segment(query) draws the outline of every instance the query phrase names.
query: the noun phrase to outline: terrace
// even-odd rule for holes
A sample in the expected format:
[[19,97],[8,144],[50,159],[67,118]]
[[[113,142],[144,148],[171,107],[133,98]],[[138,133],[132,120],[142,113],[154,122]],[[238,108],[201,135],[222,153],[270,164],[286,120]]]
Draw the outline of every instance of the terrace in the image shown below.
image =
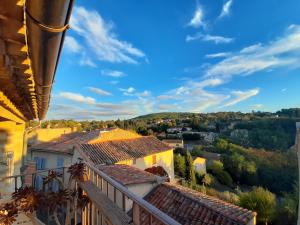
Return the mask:
[[[146,224],[141,221],[148,221],[148,224],[156,224],[179,225],[179,223],[140,197],[130,191],[124,186],[119,183],[97,168],[89,164],[85,164],[85,169],[86,173],[85,180],[76,184],[76,188],[81,188],[86,196],[87,195],[90,201],[84,208],[76,208],[75,202],[72,202],[71,213],[71,224],[96,225],[104,224],[111,225],[120,225],[133,224],[135,225]],[[0,182],[5,182],[14,183],[15,191],[24,186],[32,186],[36,189],[38,176],[46,177],[52,170],[43,170],[35,172],[5,177],[0,178]],[[27,215],[33,223],[45,224],[49,224],[49,213],[47,215],[40,213],[38,209],[36,214],[38,218],[35,217],[35,213]],[[62,167],[55,170],[62,172],[62,182],[66,187],[68,175],[66,171],[69,168]],[[62,216],[61,220],[63,220],[65,215]],[[142,214],[144,218],[140,218]]]

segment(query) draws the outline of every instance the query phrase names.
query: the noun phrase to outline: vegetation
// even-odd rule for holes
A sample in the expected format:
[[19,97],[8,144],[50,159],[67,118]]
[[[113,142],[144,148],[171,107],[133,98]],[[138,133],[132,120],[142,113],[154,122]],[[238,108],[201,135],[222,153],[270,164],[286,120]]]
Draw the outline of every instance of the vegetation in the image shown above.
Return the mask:
[[185,177],[188,182],[192,185],[196,184],[195,170],[194,167],[193,163],[193,159],[189,151],[186,151],[186,160],[185,158],[186,164],[186,172]]
[[252,191],[244,193],[241,194],[240,199],[240,206],[249,209],[258,213],[257,218],[258,222],[262,222],[266,225],[269,223],[275,211],[276,203],[276,198],[274,194],[268,191],[268,190],[261,187],[254,187]]
[[[77,163],[69,167],[68,171],[70,174],[67,188],[63,188],[62,177],[63,176],[55,171],[50,171],[48,175],[43,180],[43,185],[44,187],[42,191],[38,191],[31,187],[24,186],[17,190],[12,195],[12,201],[4,204],[0,206],[0,224],[5,224],[9,225],[13,224],[20,213],[32,213],[37,210],[44,210],[50,213],[54,220],[53,222],[59,225],[63,224],[70,225],[71,223],[70,217],[71,207],[71,202],[74,203],[74,209],[81,209],[85,207],[89,201],[88,197],[79,189],[75,189],[74,182],[78,182],[83,181],[85,174],[84,164],[80,163]],[[53,182],[58,182],[58,190],[53,190],[51,186]],[[62,213],[67,206],[65,223],[62,223],[63,218]]]

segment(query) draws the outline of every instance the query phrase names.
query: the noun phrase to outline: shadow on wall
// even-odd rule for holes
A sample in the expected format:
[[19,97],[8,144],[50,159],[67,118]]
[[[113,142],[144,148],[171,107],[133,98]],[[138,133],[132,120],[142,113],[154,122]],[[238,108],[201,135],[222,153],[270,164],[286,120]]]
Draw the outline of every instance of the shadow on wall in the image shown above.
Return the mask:
[[[17,162],[14,162],[14,153],[13,149],[9,149],[9,145],[11,136],[8,131],[4,129],[0,129],[0,178],[4,177],[11,176],[14,174],[14,164]],[[4,196],[11,193],[14,189],[14,179],[6,179],[4,180],[0,180],[0,199]]]

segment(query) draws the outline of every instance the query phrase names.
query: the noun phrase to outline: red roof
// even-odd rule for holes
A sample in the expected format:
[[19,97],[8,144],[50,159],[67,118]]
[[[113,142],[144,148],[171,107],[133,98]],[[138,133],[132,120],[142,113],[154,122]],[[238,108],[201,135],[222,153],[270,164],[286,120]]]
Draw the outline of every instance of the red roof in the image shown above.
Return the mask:
[[136,158],[140,158],[157,153],[166,151],[171,149],[170,147],[156,138],[152,136],[145,137],[140,137],[131,139],[123,140],[117,140],[101,142],[93,144],[81,144],[81,148],[83,153],[96,165],[103,164],[111,164],[122,161]]
[[123,185],[127,185],[145,183],[151,183],[156,182],[158,181],[158,177],[150,173],[131,166],[119,164],[113,164],[115,165],[110,165],[98,166],[99,169],[108,175],[115,180]]
[[[144,199],[180,223],[186,225],[202,225],[206,224],[221,225],[245,225],[256,216],[256,213],[242,208],[196,191],[182,186],[164,183],[159,185],[150,192]],[[148,224],[149,217],[147,213],[143,212],[141,214],[141,224]],[[160,224],[157,220],[152,224]]]
[[95,139],[95,138],[99,137],[100,133],[99,129],[98,131],[86,132],[76,132],[62,135],[62,136],[51,141],[38,144],[31,147],[30,150],[37,151],[57,152],[69,154],[72,154],[75,146],[78,144],[87,143],[91,140]]

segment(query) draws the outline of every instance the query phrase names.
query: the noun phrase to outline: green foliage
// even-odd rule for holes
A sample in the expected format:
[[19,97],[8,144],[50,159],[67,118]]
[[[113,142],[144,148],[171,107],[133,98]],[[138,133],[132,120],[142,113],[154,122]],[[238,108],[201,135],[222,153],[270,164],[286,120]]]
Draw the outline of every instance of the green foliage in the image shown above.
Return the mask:
[[254,187],[252,191],[240,194],[240,206],[251,210],[257,212],[257,218],[258,222],[261,222],[267,224],[271,219],[274,213],[276,205],[276,196],[268,190],[261,187]]
[[184,177],[185,175],[186,168],[185,157],[180,155],[181,154],[174,154],[174,169],[176,174],[181,177]]
[[[292,119],[280,119],[267,119],[259,120],[248,122],[242,122],[235,125],[235,129],[244,129],[248,130],[249,134],[249,139],[247,147],[262,148],[270,150],[285,150],[289,148],[294,144],[295,136],[295,124],[296,120]],[[232,140],[238,143],[236,144],[242,144],[239,139]]]
[[275,221],[274,219],[275,224],[286,225],[296,224],[297,223],[298,213],[298,202],[299,190],[298,183],[294,183],[294,189],[292,192],[288,193],[284,193],[282,198],[280,198],[278,206],[276,212],[276,216]]
[[254,182],[257,169],[256,166],[255,162],[246,160],[244,156],[238,153],[234,152],[234,153],[230,155],[226,155],[223,157],[223,161],[225,166],[225,170],[227,170],[235,180],[246,183],[247,184],[251,184],[251,182]]
[[228,171],[233,178],[235,182],[248,185],[263,186],[267,188],[271,191],[281,196],[283,192],[291,192],[293,189],[293,185],[297,178],[297,170],[298,166],[296,153],[292,151],[284,152],[273,152],[242,147],[238,145],[230,143],[226,140],[220,139],[215,142],[216,151],[223,154],[222,159],[226,171]]
[[186,151],[186,172],[185,176],[186,180],[192,184],[196,184],[195,169],[193,163],[193,159],[189,151]]
[[191,155],[194,156],[199,157],[197,156],[201,157],[203,154],[204,153],[203,148],[202,146],[194,146],[192,152],[191,150]]
[[223,170],[223,166],[224,167],[222,162],[220,161],[214,160],[212,164],[208,166],[208,170],[214,172],[221,170]]
[[199,135],[201,134],[195,133],[183,133],[182,136],[183,139],[186,140],[200,140],[203,138]]
[[202,184],[206,186],[210,186],[214,181],[213,175],[212,177],[211,175],[207,173],[203,175],[201,181]]
[[292,108],[288,109],[281,109],[281,110],[276,112],[276,114],[280,116],[281,117],[296,118],[300,118],[300,108]]
[[208,171],[212,173],[212,174],[216,176],[216,177],[220,182],[221,183],[230,187],[232,186],[233,181],[229,173],[225,171],[224,172],[223,163],[219,161],[213,161],[212,166],[211,164],[208,168]]

